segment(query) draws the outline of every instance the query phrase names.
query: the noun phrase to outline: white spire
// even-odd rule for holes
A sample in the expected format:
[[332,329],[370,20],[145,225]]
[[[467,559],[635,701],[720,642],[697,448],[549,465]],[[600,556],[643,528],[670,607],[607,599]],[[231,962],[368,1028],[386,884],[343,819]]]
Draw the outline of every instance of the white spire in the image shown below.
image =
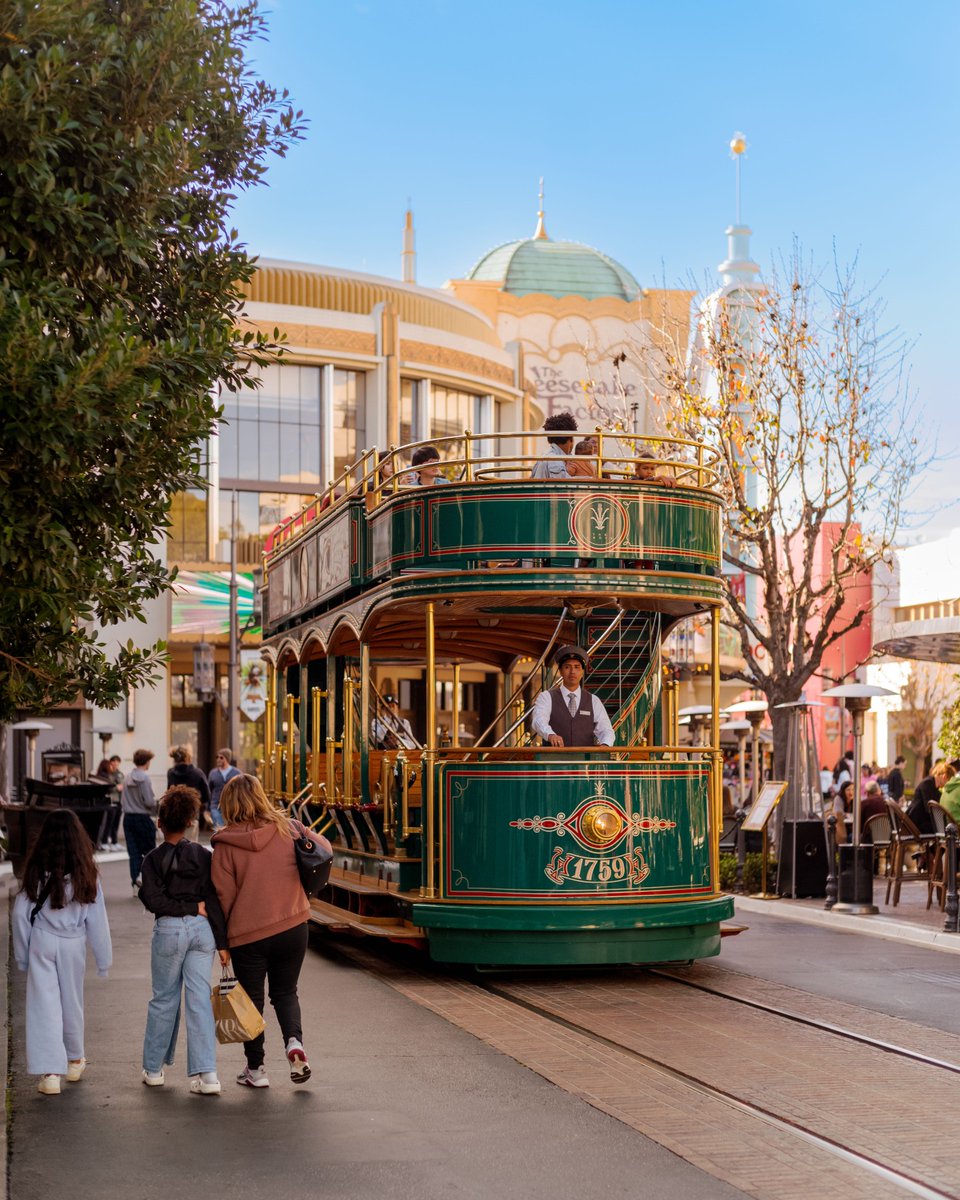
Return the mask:
[[736,132],[729,144],[731,156],[736,164],[736,184],[735,223],[725,230],[728,242],[727,259],[718,266],[725,286],[756,283],[760,270],[759,265],[750,258],[749,238],[753,231],[742,223],[741,212],[741,160],[747,148],[747,142],[744,133]]
[[403,235],[403,247],[401,256],[402,270],[401,278],[404,283],[416,283],[416,275],[415,235],[414,231],[412,209],[408,206],[405,215],[405,221]]
[[540,176],[538,219],[536,230],[534,236],[534,240],[550,240],[545,228],[544,217],[544,179]]

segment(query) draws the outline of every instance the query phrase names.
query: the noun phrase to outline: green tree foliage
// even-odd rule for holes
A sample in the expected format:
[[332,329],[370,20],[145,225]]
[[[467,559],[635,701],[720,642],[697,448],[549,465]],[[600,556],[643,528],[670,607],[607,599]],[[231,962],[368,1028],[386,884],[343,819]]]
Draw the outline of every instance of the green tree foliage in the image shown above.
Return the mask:
[[131,643],[111,658],[98,631],[135,616],[169,585],[170,577],[151,549],[166,524],[171,493],[201,483],[201,449],[217,411],[217,388],[252,385],[247,369],[267,352],[260,335],[237,333],[242,292],[255,267],[227,221],[236,192],[261,181],[271,154],[282,154],[303,130],[286,97],[251,74],[244,53],[265,30],[255,4],[196,0],[0,0],[0,576],[0,721],[20,708],[40,711],[81,693],[101,706],[116,705],[127,689],[157,674],[164,646],[138,649]]
[[[941,728],[938,739],[938,745],[944,752],[949,761],[960,757],[960,697],[943,710]],[[960,676],[954,676],[954,681],[960,681]]]

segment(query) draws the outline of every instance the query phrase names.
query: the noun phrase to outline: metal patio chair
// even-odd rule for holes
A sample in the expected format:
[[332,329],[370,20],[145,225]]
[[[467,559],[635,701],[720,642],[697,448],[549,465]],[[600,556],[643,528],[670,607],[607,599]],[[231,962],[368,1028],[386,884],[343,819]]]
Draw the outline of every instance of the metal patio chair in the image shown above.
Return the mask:
[[951,820],[951,816],[939,802],[929,801],[928,806],[935,832],[934,855],[928,879],[928,889],[927,910],[931,907],[934,890],[939,892],[939,906],[942,912],[945,908],[946,894],[945,869],[946,826]]
[[874,873],[877,874],[879,855],[883,853],[883,877],[888,880],[888,895],[895,845],[895,837],[892,822],[888,813],[878,813],[870,817],[865,824],[861,840],[862,844],[872,844],[874,849]]
[[[923,834],[906,814],[894,802],[887,800],[887,807],[893,830],[893,865],[888,881],[885,903],[890,903],[891,888],[893,893],[893,906],[898,905],[902,883],[906,881],[929,880],[931,863],[935,852],[936,834]],[[917,866],[908,870],[906,860],[908,854],[914,857]]]

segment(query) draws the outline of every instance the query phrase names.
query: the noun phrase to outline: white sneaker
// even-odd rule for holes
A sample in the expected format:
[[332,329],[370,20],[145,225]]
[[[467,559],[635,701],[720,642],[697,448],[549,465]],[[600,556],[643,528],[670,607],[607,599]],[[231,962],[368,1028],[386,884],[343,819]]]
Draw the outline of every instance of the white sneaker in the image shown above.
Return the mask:
[[286,1044],[286,1053],[290,1068],[290,1077],[292,1082],[296,1084],[305,1082],[311,1077],[311,1069],[307,1060],[302,1043],[299,1039],[291,1037]]
[[215,1072],[207,1072],[191,1077],[190,1084],[190,1092],[194,1094],[211,1095],[217,1095],[221,1094],[221,1084]]
[[145,1068],[142,1072],[142,1080],[145,1085],[152,1087],[163,1086],[165,1082],[164,1074],[162,1070],[154,1073],[147,1071]]
[[45,1074],[40,1077],[38,1085],[38,1090],[41,1094],[50,1095],[56,1095],[61,1093],[61,1083],[59,1074]]
[[82,1059],[69,1061],[66,1076],[67,1082],[79,1082],[84,1073],[86,1065],[86,1058],[80,1058]]
[[243,1086],[258,1088],[265,1088],[270,1086],[264,1065],[262,1065],[255,1069],[246,1066],[237,1076],[237,1083]]

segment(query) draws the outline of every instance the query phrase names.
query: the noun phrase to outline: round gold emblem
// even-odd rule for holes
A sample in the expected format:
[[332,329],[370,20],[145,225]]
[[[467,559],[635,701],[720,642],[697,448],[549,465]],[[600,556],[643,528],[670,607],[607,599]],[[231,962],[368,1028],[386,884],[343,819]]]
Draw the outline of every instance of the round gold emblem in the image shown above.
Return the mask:
[[581,832],[585,840],[596,846],[607,845],[617,840],[624,827],[624,823],[620,814],[610,805],[603,803],[598,803],[591,806],[584,812],[580,822]]
[[626,538],[629,527],[628,511],[616,498],[603,495],[590,494],[577,501],[572,507],[570,517],[570,529],[574,538],[584,549],[598,553],[615,550]]

